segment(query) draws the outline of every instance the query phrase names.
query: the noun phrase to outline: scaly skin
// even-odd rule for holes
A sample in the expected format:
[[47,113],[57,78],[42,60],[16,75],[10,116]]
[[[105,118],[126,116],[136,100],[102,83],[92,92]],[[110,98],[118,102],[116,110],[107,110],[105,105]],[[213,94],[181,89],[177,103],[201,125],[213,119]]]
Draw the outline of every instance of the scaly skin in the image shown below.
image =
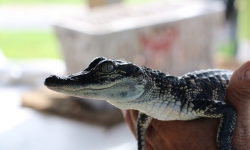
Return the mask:
[[129,62],[117,60],[112,60],[100,57],[93,60],[87,68],[81,72],[64,77],[52,76],[48,77],[45,81],[45,85],[52,90],[73,96],[96,99],[102,100],[106,100],[113,105],[121,109],[132,109],[139,110],[137,125],[138,149],[143,150],[145,149],[145,141],[146,131],[152,119],[153,118],[164,121],[173,120],[190,120],[202,117],[215,118],[220,118],[220,124],[217,135],[217,142],[219,150],[228,150],[233,149],[231,145],[232,137],[236,120],[236,112],[232,107],[224,102],[227,86],[232,73],[231,71],[214,69],[198,71],[186,74],[180,77],[175,77],[161,72],[157,70],[153,70],[149,68],[136,66],[136,65]]

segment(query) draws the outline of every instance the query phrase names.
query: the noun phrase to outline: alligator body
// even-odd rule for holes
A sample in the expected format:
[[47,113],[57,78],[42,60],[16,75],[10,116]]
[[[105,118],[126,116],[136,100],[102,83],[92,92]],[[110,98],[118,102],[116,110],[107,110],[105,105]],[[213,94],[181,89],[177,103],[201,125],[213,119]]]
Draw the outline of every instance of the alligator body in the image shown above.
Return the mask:
[[155,70],[145,67],[141,67],[129,62],[118,60],[112,60],[101,57],[98,57],[93,60],[86,69],[78,73],[63,77],[59,77],[54,75],[49,77],[45,80],[45,84],[49,89],[73,96],[104,100],[121,109],[132,109],[139,110],[137,126],[138,150],[145,150],[145,141],[146,131],[152,119],[153,118],[164,121],[173,120],[190,120],[202,117],[215,118],[220,118],[220,124],[217,135],[217,141],[218,149],[223,150],[232,150],[231,142],[236,121],[236,112],[231,106],[224,102],[226,94],[226,89],[232,73],[231,71],[214,69],[197,71],[177,77]]

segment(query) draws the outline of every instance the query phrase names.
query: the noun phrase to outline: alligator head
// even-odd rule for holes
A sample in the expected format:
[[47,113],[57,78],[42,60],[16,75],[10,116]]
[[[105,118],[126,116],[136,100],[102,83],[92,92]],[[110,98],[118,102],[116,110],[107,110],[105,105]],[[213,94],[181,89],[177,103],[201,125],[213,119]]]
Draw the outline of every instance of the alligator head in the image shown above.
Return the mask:
[[[153,86],[149,83],[150,81],[142,68],[137,66],[134,64],[129,62],[118,60],[112,60],[101,57],[98,57],[93,60],[86,69],[78,73],[63,77],[60,77],[53,75],[45,79],[45,86],[52,90],[69,95],[73,96],[93,99],[106,100],[110,102],[115,105],[114,103],[126,103],[129,101],[134,101],[139,98]],[[116,106],[123,109],[122,106]]]

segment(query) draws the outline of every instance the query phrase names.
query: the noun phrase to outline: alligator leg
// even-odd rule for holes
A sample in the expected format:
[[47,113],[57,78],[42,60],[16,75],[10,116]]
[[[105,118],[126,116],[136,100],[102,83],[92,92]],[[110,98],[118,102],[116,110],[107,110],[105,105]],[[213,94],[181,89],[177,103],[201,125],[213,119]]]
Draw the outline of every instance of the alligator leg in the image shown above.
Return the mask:
[[237,119],[236,112],[232,107],[228,107],[226,108],[221,110],[222,116],[220,120],[220,124],[218,130],[217,137],[217,141],[219,150],[233,150],[235,149],[231,146],[232,142],[233,134],[236,122],[236,117]]
[[[202,110],[203,110],[206,112],[204,113],[205,117],[217,118],[218,116],[220,119],[220,123],[217,134],[217,145],[219,150],[232,150],[234,149],[231,144],[232,144],[232,139],[237,117],[236,115],[236,111],[230,106],[225,103],[226,102],[216,101],[218,102],[212,101],[208,102],[208,101],[203,103],[203,107],[202,105],[202,101],[193,101],[194,106],[193,109],[196,110],[196,113]],[[198,105],[199,107],[200,108],[196,109]]]
[[139,112],[137,120],[137,134],[138,146],[138,150],[145,150],[146,138],[146,133],[148,126],[149,126],[152,119],[153,118],[141,112]]

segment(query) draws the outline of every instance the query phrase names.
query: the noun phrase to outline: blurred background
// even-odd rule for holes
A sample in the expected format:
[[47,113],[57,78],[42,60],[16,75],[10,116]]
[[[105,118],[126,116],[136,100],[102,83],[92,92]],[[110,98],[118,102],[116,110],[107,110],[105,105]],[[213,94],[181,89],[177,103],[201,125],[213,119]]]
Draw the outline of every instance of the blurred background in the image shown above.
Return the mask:
[[98,101],[71,97],[48,90],[43,85],[44,79],[51,74],[62,75],[75,73],[84,69],[94,57],[103,56],[113,59],[120,59],[130,61],[136,64],[150,67],[164,71],[174,75],[181,75],[187,72],[200,69],[215,68],[234,69],[249,59],[250,53],[250,1],[246,0],[149,0],[21,0],[0,0],[0,150],[70,150],[81,150],[85,149],[98,150],[136,150],[136,140],[124,122],[122,112],[104,101]]

